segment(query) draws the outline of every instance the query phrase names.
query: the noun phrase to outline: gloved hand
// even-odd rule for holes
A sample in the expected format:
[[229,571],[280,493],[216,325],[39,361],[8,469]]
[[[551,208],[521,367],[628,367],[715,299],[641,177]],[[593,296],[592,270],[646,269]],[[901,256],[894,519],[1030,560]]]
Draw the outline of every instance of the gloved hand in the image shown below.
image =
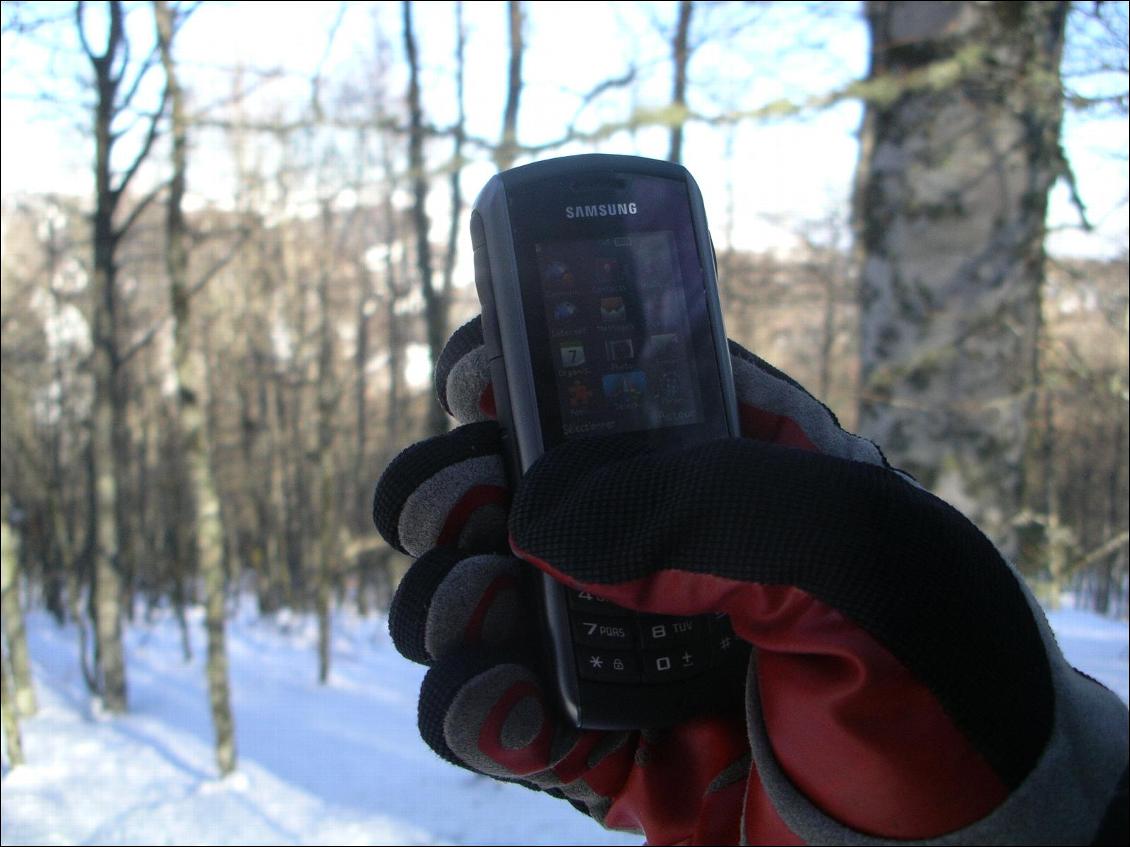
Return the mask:
[[[877,447],[842,430],[830,412],[785,375],[731,343],[743,438],[717,441],[675,453],[650,454],[617,437],[569,440],[540,459],[512,491],[504,475],[486,358],[477,319],[455,332],[436,369],[438,399],[464,426],[406,449],[386,470],[375,492],[374,519],[388,543],[417,558],[398,589],[389,613],[392,637],[405,657],[430,665],[418,705],[421,734],[437,753],[459,766],[561,795],[609,827],[642,830],[650,843],[878,843],[877,839],[934,839],[970,843],[1083,843],[1126,823],[1107,814],[1127,763],[1127,712],[1116,697],[1066,664],[1029,592],[987,539],[960,514],[888,466]],[[742,704],[659,731],[609,733],[575,730],[558,713],[540,663],[529,563],[572,586],[637,611],[673,615],[728,613],[737,636],[754,646]]]

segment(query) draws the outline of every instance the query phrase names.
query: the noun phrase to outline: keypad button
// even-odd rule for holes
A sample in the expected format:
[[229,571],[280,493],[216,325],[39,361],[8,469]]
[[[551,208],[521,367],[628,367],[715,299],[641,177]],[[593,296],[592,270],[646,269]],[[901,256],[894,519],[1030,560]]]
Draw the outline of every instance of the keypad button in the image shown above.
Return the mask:
[[579,644],[627,649],[631,649],[635,647],[634,622],[631,617],[614,617],[575,613],[572,619],[574,641]]
[[589,592],[573,589],[567,589],[567,603],[570,609],[582,611],[595,611],[607,614],[612,614],[625,611],[611,602],[598,597]]
[[715,634],[712,640],[711,646],[712,654],[712,664],[720,664],[724,662],[739,651],[740,647],[739,641],[735,635],[723,632]]
[[645,648],[663,649],[678,644],[699,641],[706,629],[706,621],[700,617],[688,618],[649,616],[642,616],[639,621],[641,642]]
[[640,618],[639,622],[641,642],[647,648],[662,648],[673,644],[675,640],[674,632],[671,625],[673,618],[665,618],[648,616]]
[[722,616],[713,621],[710,629],[709,642],[711,654],[711,665],[720,666],[730,662],[739,660],[748,656],[749,645],[735,635],[728,617]]
[[580,676],[586,679],[604,682],[636,683],[641,679],[637,656],[633,652],[578,647],[576,654],[576,659]]
[[708,661],[709,651],[700,645],[688,644],[662,651],[647,651],[642,654],[642,669],[643,679],[648,682],[667,682],[696,676],[706,670]]

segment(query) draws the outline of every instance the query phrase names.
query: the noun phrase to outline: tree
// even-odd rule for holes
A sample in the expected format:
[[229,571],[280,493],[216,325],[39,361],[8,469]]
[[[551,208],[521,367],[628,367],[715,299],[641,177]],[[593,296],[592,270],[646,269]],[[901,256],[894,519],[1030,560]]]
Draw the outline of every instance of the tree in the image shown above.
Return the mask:
[[[335,458],[335,415],[341,392],[334,369],[336,354],[330,291],[334,281],[329,256],[318,274],[316,289],[318,312],[316,381],[317,385],[316,408],[316,454],[318,458],[316,501],[319,527],[316,542],[316,565],[314,595],[318,626],[319,682],[325,684],[329,679],[331,655],[331,594],[333,579],[341,554],[340,546],[341,504],[336,488],[338,470]],[[332,238],[332,197],[321,200],[322,244],[336,253],[340,247]]]
[[2,725],[10,764],[13,768],[25,763],[19,721],[19,713],[9,681],[10,667],[6,643],[0,646],[0,714],[0,721]]
[[[151,111],[140,110],[136,100],[151,62],[131,63],[124,5],[118,0],[108,3],[104,47],[97,51],[87,36],[86,4],[79,1],[74,11],[81,46],[92,68],[95,99],[93,114],[95,205],[93,217],[92,305],[94,394],[93,454],[96,484],[92,512],[96,523],[95,608],[98,676],[103,704],[112,713],[126,710],[126,676],[121,634],[122,600],[125,574],[131,572],[133,538],[130,533],[131,519],[126,494],[130,451],[130,428],[127,420],[128,394],[123,346],[120,337],[120,296],[117,273],[120,247],[126,234],[156,196],[151,192],[135,203],[120,223],[128,188],[154,145],[164,104]],[[122,170],[115,167],[115,153],[124,137],[123,122],[141,113],[142,129],[134,154]]]
[[670,126],[668,160],[677,163],[681,162],[684,126],[683,117],[687,108],[686,90],[687,86],[687,70],[692,50],[689,41],[689,36],[694,8],[693,0],[680,0],[677,22],[671,41],[673,74],[671,106],[678,114]]
[[[411,0],[402,3],[404,44],[410,72],[408,99],[410,122],[408,137],[409,153],[409,164],[414,202],[413,219],[415,234],[417,268],[424,300],[427,343],[433,366],[437,361],[448,336],[448,295],[434,284],[429,235],[430,223],[426,208],[429,185],[424,148],[425,129],[423,122],[416,38],[413,26]],[[448,423],[443,410],[434,402],[430,407],[428,429],[433,435],[447,430]]]
[[207,678],[215,740],[216,763],[221,776],[233,772],[236,761],[234,723],[231,710],[225,641],[225,578],[223,562],[223,531],[218,494],[211,467],[211,454],[203,404],[206,386],[206,364],[192,346],[190,335],[190,294],[188,236],[183,207],[187,178],[188,116],[173,51],[174,38],[183,20],[183,13],[165,0],[154,0],[154,16],[170,114],[172,173],[166,207],[166,237],[165,254],[173,321],[175,400],[173,424],[182,461],[180,466],[188,471],[187,485],[177,486],[176,513],[171,518],[176,537],[174,579],[180,581],[198,568],[205,586],[205,625],[207,636]]
[[871,2],[865,7],[872,40],[869,99],[862,134],[855,216],[862,265],[859,292],[861,315],[861,373],[860,428],[887,449],[890,458],[972,517],[1010,555],[1017,551],[1012,524],[1023,504],[1023,468],[1035,387],[1044,264],[1045,215],[1049,189],[1064,169],[1059,140],[1063,104],[1058,72],[1068,3]]
[[[522,63],[524,52],[524,30],[525,14],[521,0],[511,0],[507,3],[508,17],[509,53],[507,84],[507,95],[504,111],[501,139],[495,151],[495,163],[500,171],[512,167],[518,153],[517,126],[523,82],[522,73]],[[462,40],[460,36],[458,51],[462,50]],[[464,122],[461,115],[460,125]],[[462,60],[460,56],[460,73]]]
[[37,710],[37,701],[31,673],[22,611],[19,598],[19,567],[16,534],[10,524],[9,516],[10,504],[6,494],[2,499],[0,519],[0,605],[3,615],[5,698],[7,702],[7,677],[10,665],[12,678],[15,714],[19,716],[32,716]]

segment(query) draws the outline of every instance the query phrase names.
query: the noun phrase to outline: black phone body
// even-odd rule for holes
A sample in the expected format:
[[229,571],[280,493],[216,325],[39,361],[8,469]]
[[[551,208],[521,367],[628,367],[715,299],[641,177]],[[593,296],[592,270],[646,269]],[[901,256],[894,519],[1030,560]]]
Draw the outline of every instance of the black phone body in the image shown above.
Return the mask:
[[[658,447],[687,445],[738,434],[738,418],[727,342],[722,323],[713,252],[699,188],[685,168],[671,163],[631,156],[588,154],[536,162],[495,175],[480,193],[471,215],[476,285],[482,307],[483,332],[510,474],[521,475],[546,451],[567,438],[600,433],[628,433]],[[577,726],[599,730],[667,726],[706,705],[732,644],[725,619],[684,619],[636,615],[542,577],[541,588],[551,659],[563,709]]]

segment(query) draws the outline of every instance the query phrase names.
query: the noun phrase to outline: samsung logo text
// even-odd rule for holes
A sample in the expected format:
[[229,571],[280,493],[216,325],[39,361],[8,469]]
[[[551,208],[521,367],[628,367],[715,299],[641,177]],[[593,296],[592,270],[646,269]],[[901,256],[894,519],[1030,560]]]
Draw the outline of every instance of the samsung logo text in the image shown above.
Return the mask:
[[617,203],[569,206],[565,206],[565,215],[567,219],[573,219],[631,215],[637,214],[637,205],[634,201],[627,203]]

